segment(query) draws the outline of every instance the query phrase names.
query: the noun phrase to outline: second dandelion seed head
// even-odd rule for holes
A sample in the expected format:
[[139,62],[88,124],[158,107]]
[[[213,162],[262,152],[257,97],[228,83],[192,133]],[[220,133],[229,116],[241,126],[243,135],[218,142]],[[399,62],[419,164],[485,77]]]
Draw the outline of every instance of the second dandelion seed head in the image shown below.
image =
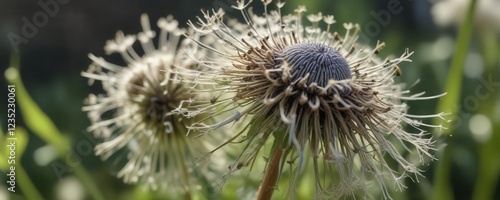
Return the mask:
[[[172,61],[158,61],[160,62],[139,64],[144,66],[136,67],[137,71],[132,71],[128,80],[124,80],[122,87],[128,97],[126,99],[137,109],[135,117],[139,120],[144,121],[147,127],[153,128],[155,133],[160,134],[164,133],[169,134],[173,133],[173,123],[183,124],[183,121],[190,121],[186,119],[177,116],[173,112],[183,101],[191,98],[195,98],[184,86],[175,84],[171,80],[174,76],[172,73]],[[175,134],[187,134],[183,132]]]
[[[107,61],[103,58],[92,55],[88,56],[93,61],[88,71],[81,74],[88,79],[90,83],[100,82],[104,92],[96,95],[91,93],[83,108],[88,114],[91,124],[88,128],[100,141],[95,148],[95,154],[105,160],[110,159],[117,170],[116,175],[126,183],[136,183],[153,190],[161,189],[168,192],[179,191],[188,192],[194,189],[200,179],[206,180],[205,172],[208,168],[197,162],[199,152],[205,151],[212,139],[196,140],[197,133],[193,131],[189,132],[187,128],[192,122],[206,117],[204,115],[186,116],[182,110],[190,106],[193,99],[202,101],[203,97],[194,93],[190,89],[195,86],[186,84],[182,80],[180,71],[194,67],[194,61],[187,58],[186,51],[194,52],[196,49],[188,49],[181,40],[181,34],[185,31],[177,27],[178,22],[171,16],[158,20],[158,26],[161,30],[158,35],[158,43],[153,43],[157,35],[151,28],[148,16],[144,14],[141,18],[142,32],[132,35],[126,35],[122,32],[118,31],[115,39],[107,42],[105,49],[108,54],[119,53],[126,64],[122,66]],[[142,48],[137,52],[137,45]],[[197,53],[195,57],[201,55]]]

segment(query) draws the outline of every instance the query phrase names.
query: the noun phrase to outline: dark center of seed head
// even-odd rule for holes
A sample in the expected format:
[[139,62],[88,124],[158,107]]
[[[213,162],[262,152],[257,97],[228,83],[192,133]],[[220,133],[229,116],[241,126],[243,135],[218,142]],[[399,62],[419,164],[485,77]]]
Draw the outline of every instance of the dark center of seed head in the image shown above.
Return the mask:
[[317,43],[304,43],[287,46],[283,51],[283,55],[285,60],[291,68],[292,78],[293,83],[305,77],[309,72],[309,77],[307,81],[307,85],[314,83],[321,87],[325,87],[328,83],[329,80],[341,80],[350,79],[352,76],[347,62],[343,56],[336,50],[329,46]]

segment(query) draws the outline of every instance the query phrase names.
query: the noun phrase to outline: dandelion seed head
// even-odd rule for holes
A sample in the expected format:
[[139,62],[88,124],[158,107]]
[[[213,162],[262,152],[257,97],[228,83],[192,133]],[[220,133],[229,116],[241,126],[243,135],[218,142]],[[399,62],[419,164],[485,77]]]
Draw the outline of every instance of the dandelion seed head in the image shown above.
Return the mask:
[[[419,156],[421,162],[425,161],[424,157],[432,159],[433,141],[422,127],[438,128],[443,126],[423,123],[421,119],[439,117],[444,114],[416,115],[407,114],[408,106],[405,101],[434,99],[443,95],[426,97],[421,93],[411,95],[404,85],[396,82],[394,77],[400,74],[399,64],[410,62],[411,51],[407,50],[398,57],[380,58],[378,54],[386,45],[379,41],[374,48],[357,43],[360,26],[352,23],[344,23],[344,34],[332,30],[330,25],[335,23],[333,16],[320,14],[308,15],[309,25],[302,20],[306,8],[300,5],[293,14],[281,14],[282,3],[278,2],[277,11],[267,11],[268,2],[263,3],[266,8],[264,14],[254,14],[244,1],[240,1],[235,9],[240,10],[245,21],[243,25],[232,21],[226,23],[219,12],[204,12],[198,23],[189,23],[198,32],[217,38],[220,45],[210,46],[210,50],[216,52],[216,56],[207,56],[199,60],[199,64],[209,69],[197,76],[199,82],[212,83],[213,89],[207,91],[228,98],[216,98],[197,112],[202,112],[211,106],[216,111],[212,116],[229,116],[215,123],[201,122],[191,126],[191,130],[211,131],[233,123],[241,123],[243,130],[236,133],[214,151],[230,144],[234,141],[245,144],[241,152],[229,169],[228,175],[223,177],[224,181],[235,171],[251,165],[255,162],[258,153],[269,140],[273,144],[269,158],[278,147],[284,152],[280,159],[282,168],[288,162],[293,175],[288,190],[292,199],[301,172],[308,161],[312,163],[318,198],[341,198],[345,196],[357,196],[354,191],[366,191],[369,185],[378,185],[385,198],[390,198],[386,184],[389,180],[399,190],[404,189],[403,181],[405,177],[421,175],[421,170],[402,155],[397,147],[410,151]],[[391,159],[400,165],[401,170],[393,169],[387,162]],[[326,31],[318,26],[321,21],[327,24]],[[198,45],[205,46],[199,39],[191,37]],[[410,128],[406,131],[401,124],[407,124]],[[376,184],[368,184],[373,177]],[[217,112],[216,106],[224,108]]]
[[[89,79],[89,83],[100,83],[104,92],[100,94],[90,94],[86,100],[83,109],[88,114],[91,124],[88,128],[100,141],[95,148],[95,153],[104,160],[110,159],[117,169],[116,176],[123,179],[124,183],[139,184],[153,190],[161,189],[171,191],[179,190],[190,191],[197,183],[197,178],[204,174],[207,168],[199,166],[197,160],[200,152],[206,151],[205,147],[210,146],[211,139],[195,140],[199,134],[195,131],[189,131],[186,127],[194,122],[206,117],[202,115],[186,115],[183,110],[192,105],[193,99],[202,100],[204,95],[197,95],[190,90],[193,85],[183,84],[180,72],[182,68],[192,68],[197,64],[184,53],[192,50],[187,47],[179,46],[182,30],[177,27],[177,22],[170,16],[159,20],[158,25],[161,30],[158,35],[158,44],[154,44],[153,40],[157,35],[155,31],[151,29],[148,15],[143,15],[140,22],[144,30],[136,35],[126,35],[119,30],[115,39],[108,41],[105,47],[107,53],[119,53],[125,62],[124,66],[108,62],[103,58],[92,55],[88,55],[93,62],[87,71],[81,74]],[[139,43],[144,53],[140,54],[134,48],[135,41]],[[202,55],[196,52],[195,56]]]

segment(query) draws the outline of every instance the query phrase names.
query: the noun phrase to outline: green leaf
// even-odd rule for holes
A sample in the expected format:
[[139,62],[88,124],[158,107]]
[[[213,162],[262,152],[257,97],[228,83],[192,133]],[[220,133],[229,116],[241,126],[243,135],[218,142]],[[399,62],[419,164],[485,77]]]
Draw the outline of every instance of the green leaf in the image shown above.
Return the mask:
[[15,135],[14,138],[16,138],[16,158],[17,160],[18,158],[20,163],[20,159],[24,152],[28,143],[29,139],[28,138],[28,134],[27,134],[25,129],[21,127],[16,127]]
[[[462,70],[472,35],[473,25],[473,18],[476,6],[476,0],[472,0],[469,7],[464,21],[460,29],[454,54],[449,72],[449,76],[447,77],[446,88],[447,95],[442,98],[438,106],[438,110],[441,112],[452,113],[448,116],[450,120],[454,120],[458,114],[462,85]],[[451,154],[453,149],[453,144],[449,144],[444,150],[443,155],[436,168],[436,173],[434,179],[434,185],[433,192],[431,195],[431,199],[436,200],[449,200],[453,199],[452,189],[450,183]],[[443,132],[449,135],[453,130],[453,126]]]
[[[43,199],[39,192],[29,178],[21,163],[21,158],[25,150],[29,140],[28,135],[25,129],[20,127],[16,127],[15,135],[7,135],[6,134],[4,138],[4,133],[0,130],[0,135],[3,135],[0,139],[0,145],[2,145],[3,151],[0,151],[0,169],[7,171],[9,171],[11,166],[15,167],[16,179],[26,198],[32,200],[39,200]],[[9,157],[11,153],[11,147],[15,147],[15,163],[9,163]]]
[[[492,133],[492,138],[489,140],[479,148],[479,155],[478,176],[474,190],[473,197],[472,199],[478,200],[487,199],[493,199],[494,194],[495,192],[496,184],[498,181],[500,173],[500,157],[497,155],[500,150],[500,134],[496,133]],[[497,124],[493,130],[500,130],[500,124]]]
[[[445,91],[448,92],[446,96],[442,97],[438,105],[438,109],[440,112],[451,113],[448,116],[449,120],[454,120],[458,114],[459,108],[460,99],[462,87],[462,76],[463,68],[468,50],[472,34],[473,26],[473,18],[476,5],[476,0],[472,0],[468,10],[464,21],[460,29],[455,50],[450,69],[448,74]],[[451,128],[444,131],[444,133],[448,134],[452,132],[452,128]]]
[[[20,110],[20,115],[24,120],[28,128],[50,145],[54,145],[58,151],[59,156],[62,158],[72,153],[67,150],[70,145],[70,143],[57,128],[50,118],[43,112],[29,95],[22,82],[19,72],[20,64],[18,55],[12,54],[10,66],[5,72],[5,76],[8,83],[15,86],[16,101],[18,110]],[[75,174],[79,177],[87,188],[92,197],[97,200],[105,199],[102,195],[90,176],[80,164],[73,168]]]
[[11,58],[11,65],[5,72],[5,76],[8,83],[15,86],[16,101],[18,106],[18,110],[20,110],[19,116],[23,118],[28,128],[48,143],[54,145],[58,150],[60,154],[64,152],[66,147],[69,145],[67,141],[60,132],[51,120],[38,106],[30,96],[26,90],[22,82],[19,72],[19,56],[13,55]]
[[24,129],[20,127],[16,127],[15,134],[16,135],[5,135],[4,137],[4,133],[0,131],[2,138],[0,138],[0,145],[2,145],[2,150],[0,153],[0,169],[6,170],[7,169],[12,165],[8,163],[8,162],[11,150],[11,147],[16,149],[15,150],[15,160],[16,164],[20,162],[20,158],[24,152],[26,148],[28,141],[28,137],[25,130]]
[[27,173],[21,163],[21,157],[25,150],[29,140],[25,129],[17,126],[15,135],[16,141],[16,177],[19,183],[19,185],[25,195],[26,199],[35,200],[39,200],[43,199],[41,195],[29,177]]
[[9,151],[9,149],[7,146],[7,141],[2,130],[4,129],[2,128],[0,128],[0,146],[1,144],[0,150],[1,148],[0,155],[0,170],[4,170],[8,169],[8,160],[7,156]]

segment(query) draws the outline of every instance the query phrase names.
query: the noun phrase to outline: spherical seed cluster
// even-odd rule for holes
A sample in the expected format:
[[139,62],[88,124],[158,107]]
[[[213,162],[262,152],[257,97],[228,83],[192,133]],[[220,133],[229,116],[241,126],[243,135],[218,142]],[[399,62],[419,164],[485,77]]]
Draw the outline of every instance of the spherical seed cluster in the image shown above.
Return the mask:
[[[190,86],[186,85],[179,81],[175,68],[192,68],[195,63],[182,52],[190,49],[177,50],[180,37],[184,31],[177,27],[178,22],[170,16],[159,20],[158,25],[161,29],[158,48],[151,42],[157,35],[151,30],[148,15],[142,15],[141,20],[143,31],[136,35],[124,35],[122,31],[117,32],[116,39],[107,42],[105,49],[107,53],[120,53],[127,65],[121,66],[105,61],[103,58],[89,55],[93,62],[88,71],[81,74],[92,82],[100,81],[105,93],[97,95],[90,94],[83,109],[87,112],[92,125],[87,129],[103,141],[95,147],[96,154],[105,160],[111,157],[115,157],[120,169],[117,175],[127,183],[140,183],[152,189],[179,189],[187,191],[191,190],[193,185],[193,174],[203,174],[204,168],[200,167],[193,171],[196,164],[196,153],[205,149],[208,140],[198,140],[192,139],[198,135],[193,130],[189,136],[187,126],[201,117],[187,118],[183,115],[179,108],[188,107],[193,100],[203,100],[202,95],[196,95],[189,90]],[[140,55],[132,48],[137,38],[144,51],[144,55]]]
[[[292,82],[297,81],[299,78],[309,76],[306,85],[310,85],[314,83],[321,87],[327,86],[329,80],[343,80],[352,78],[349,65],[342,55],[337,51],[331,47],[320,43],[298,43],[300,44],[291,45],[284,48],[282,58],[290,67],[292,69]],[[277,58],[279,55],[276,55]]]
[[[225,108],[211,115],[216,116],[234,112],[232,116],[217,123],[199,123],[192,125],[191,130],[210,131],[243,118],[250,120],[243,122],[244,130],[235,134],[214,151],[236,140],[245,142],[243,149],[230,168],[228,175],[244,166],[254,163],[258,153],[267,141],[272,140],[273,145],[269,158],[273,157],[273,152],[283,152],[279,159],[280,173],[284,171],[287,163],[295,163],[291,170],[295,175],[288,191],[293,194],[299,174],[308,160],[312,160],[318,197],[340,197],[345,194],[353,195],[357,189],[366,189],[365,177],[374,176],[385,197],[389,198],[386,186],[387,177],[400,189],[404,189],[403,178],[412,174],[420,175],[421,171],[398,152],[396,145],[415,150],[423,163],[425,156],[432,159],[433,141],[420,126],[441,127],[422,123],[421,118],[442,117],[442,113],[423,116],[407,114],[408,107],[402,100],[422,100],[436,98],[440,96],[422,97],[423,93],[408,96],[409,91],[403,89],[403,85],[395,83],[394,76],[400,73],[397,64],[410,61],[411,52],[407,51],[398,58],[382,59],[376,55],[386,44],[378,43],[374,49],[357,44],[359,25],[345,23],[346,34],[342,37],[336,32],[331,32],[331,26],[335,21],[333,16],[311,15],[307,17],[312,25],[307,27],[301,22],[305,7],[298,7],[294,15],[281,15],[281,9],[284,4],[278,1],[276,11],[268,11],[269,1],[264,1],[264,16],[257,15],[246,9],[250,2],[240,1],[234,8],[241,12],[246,24],[239,24],[232,21],[227,23],[223,19],[223,12],[207,12],[195,23],[189,23],[197,32],[216,37],[223,43],[215,47],[196,42],[201,46],[213,51],[215,56],[200,59],[198,63],[210,69],[196,76],[199,83],[212,83],[215,89],[208,91],[214,94],[232,96],[227,98],[217,98],[194,112],[198,113],[220,107]],[[402,172],[390,167],[384,155],[388,155],[402,167]],[[405,131],[400,123],[405,123],[412,127],[411,132]],[[322,19],[328,26],[323,31],[318,25]],[[390,142],[391,138],[401,142],[395,145]]]

